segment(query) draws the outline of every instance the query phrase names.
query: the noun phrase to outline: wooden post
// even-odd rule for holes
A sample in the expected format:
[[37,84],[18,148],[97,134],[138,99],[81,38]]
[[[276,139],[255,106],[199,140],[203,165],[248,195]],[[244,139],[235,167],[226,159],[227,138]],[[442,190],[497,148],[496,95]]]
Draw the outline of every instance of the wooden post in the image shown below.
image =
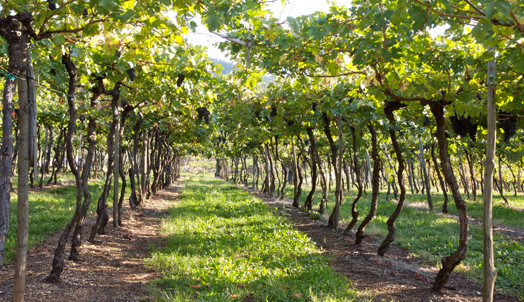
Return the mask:
[[28,236],[28,180],[31,140],[31,135],[30,122],[32,101],[36,101],[34,87],[34,83],[30,84],[33,80],[33,71],[31,62],[30,43],[28,36],[22,35],[23,41],[21,45],[23,71],[18,80],[18,91],[20,112],[19,125],[19,148],[18,171],[18,225],[17,234],[16,263],[14,279],[14,285],[12,301],[24,301]]
[[118,228],[119,224],[119,211],[118,207],[119,195],[119,181],[120,155],[119,157],[120,149],[120,136],[119,138],[120,132],[120,99],[118,98],[116,106],[113,113],[115,125],[114,148],[114,155],[113,178],[114,183],[113,187],[114,191],[113,206],[113,226]]
[[487,82],[488,86],[487,105],[488,131],[484,178],[483,211],[483,234],[484,256],[483,268],[484,272],[483,285],[483,302],[489,302],[493,301],[493,296],[494,288],[497,272],[494,263],[493,235],[492,228],[493,223],[492,218],[493,184],[493,179],[494,163],[496,148],[496,105],[494,100],[495,96],[496,72],[496,68],[495,53],[492,47],[490,47],[494,57],[488,64],[488,69]]
[[335,168],[334,166],[335,171],[336,183],[336,200],[334,212],[333,223],[333,227],[336,232],[338,229],[339,218],[340,208],[342,202],[343,196],[342,173],[342,168],[343,146],[344,148],[343,140],[342,125],[341,118],[339,114],[336,115],[336,120],[338,128],[338,145],[337,164]]
[[424,155],[424,150],[422,142],[422,140],[419,140],[420,158],[420,162],[423,175],[425,183],[426,190],[426,194],[429,207],[430,210],[433,210],[433,202],[432,204],[430,185],[428,174],[426,168],[425,160]]

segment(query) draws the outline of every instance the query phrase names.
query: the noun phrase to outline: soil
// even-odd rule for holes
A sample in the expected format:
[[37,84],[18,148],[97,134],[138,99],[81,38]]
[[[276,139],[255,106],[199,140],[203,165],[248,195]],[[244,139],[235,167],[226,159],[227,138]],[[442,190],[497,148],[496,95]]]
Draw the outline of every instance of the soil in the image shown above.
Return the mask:
[[[50,271],[53,253],[59,234],[53,235],[28,253],[28,274],[25,301],[79,302],[140,301],[152,301],[146,284],[160,277],[158,273],[145,267],[143,261],[151,250],[151,246],[162,247],[166,240],[159,232],[162,217],[167,215],[169,206],[175,202],[180,191],[180,187],[172,187],[161,192],[137,210],[123,209],[124,226],[120,228],[107,227],[107,235],[98,235],[96,244],[85,242],[80,251],[81,260],[77,263],[67,260],[60,284],[47,284],[44,279]],[[426,264],[403,249],[393,244],[385,257],[377,257],[376,252],[380,243],[369,235],[359,247],[354,245],[354,234],[344,236],[325,227],[323,222],[312,220],[301,210],[291,207],[291,200],[281,200],[250,190],[251,193],[261,198],[270,206],[278,207],[296,225],[297,229],[305,233],[332,259],[331,263],[336,270],[348,278],[359,293],[375,301],[464,301],[481,301],[482,286],[460,274],[453,274],[443,293],[434,293],[429,290],[431,283],[437,272],[435,268]],[[9,264],[0,274],[0,301],[10,301],[12,292],[14,264]],[[516,297],[497,294],[494,301],[517,301]],[[84,224],[84,234],[89,231],[95,217],[90,217]]]
[[[178,187],[173,187],[165,190],[146,202],[144,206],[135,210],[126,207],[122,208],[122,220],[125,226],[118,228],[113,228],[111,218],[106,229],[106,234],[97,236],[94,244],[88,243],[85,239],[95,221],[96,216],[92,215],[84,223],[84,242],[80,251],[80,262],[67,261],[69,249],[65,252],[65,267],[61,277],[61,282],[57,284],[45,283],[44,278],[50,273],[53,254],[60,234],[55,234],[34,248],[28,251],[28,260],[25,301],[83,302],[144,301],[150,300],[149,293],[146,284],[151,281],[158,278],[159,274],[153,270],[144,267],[143,259],[149,255],[152,246],[160,247],[164,245],[165,239],[158,233],[162,217],[166,215],[169,207],[178,196]],[[4,270],[0,271],[0,301],[11,301],[13,287],[14,263],[6,266]]]

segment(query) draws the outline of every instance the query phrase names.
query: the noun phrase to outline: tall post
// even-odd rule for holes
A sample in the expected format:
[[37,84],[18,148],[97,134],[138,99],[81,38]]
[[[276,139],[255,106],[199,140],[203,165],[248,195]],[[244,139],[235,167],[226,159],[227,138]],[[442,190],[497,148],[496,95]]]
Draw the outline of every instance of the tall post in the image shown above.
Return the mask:
[[294,186],[293,203],[293,207],[299,208],[299,204],[297,195],[298,183],[298,162],[295,149],[294,142],[294,138],[291,139],[291,143],[293,162],[293,176]]
[[19,140],[18,179],[18,225],[17,234],[16,263],[14,279],[13,297],[12,302],[24,301],[27,255],[28,233],[28,178],[30,157],[31,139],[32,132],[30,128],[31,110],[33,106],[32,102],[36,102],[35,88],[33,80],[34,75],[31,60],[30,44],[29,37],[23,34],[21,46],[23,71],[18,80],[18,90],[20,114],[19,121]]
[[116,107],[114,110],[113,116],[115,124],[114,149],[114,155],[113,178],[114,183],[113,188],[114,188],[113,209],[113,226],[118,228],[119,224],[119,211],[118,207],[119,195],[119,179],[120,155],[119,157],[120,149],[120,136],[119,138],[120,130],[120,98],[118,98],[116,103]]
[[335,207],[333,213],[333,228],[336,232],[338,229],[340,208],[342,202],[343,196],[342,173],[342,168],[343,146],[344,148],[343,141],[342,124],[340,115],[338,113],[336,116],[336,120],[338,128],[338,147],[337,162],[335,167],[334,165],[336,184],[336,198]]
[[430,210],[433,210],[433,205],[431,197],[430,183],[429,180],[425,162],[424,151],[422,140],[419,140],[420,160],[420,162],[423,174],[426,189],[426,193],[428,204]]
[[28,79],[28,85],[29,97],[33,99],[30,103],[29,129],[30,141],[30,161],[32,158],[33,164],[34,178],[34,182],[37,183],[39,175],[38,174],[38,159],[37,136],[37,118],[36,97],[36,93],[35,88],[34,79]]
[[142,166],[141,169],[142,173],[141,184],[140,184],[142,188],[142,198],[141,202],[145,201],[146,191],[146,180],[148,180],[148,177],[146,176],[148,172],[148,168],[149,162],[148,163],[149,145],[149,141],[148,130],[144,131],[143,148],[143,153],[141,157],[141,162]]
[[252,168],[253,175],[253,183],[252,188],[255,189],[256,185],[256,174],[258,169],[257,162],[257,156],[255,155],[253,155],[253,170]]
[[493,185],[493,176],[496,147],[496,105],[494,100],[495,96],[496,74],[496,61],[494,48],[490,47],[489,50],[493,52],[493,59],[488,64],[487,85],[488,83],[487,104],[488,131],[484,177],[483,212],[483,243],[484,247],[483,280],[483,302],[489,302],[493,301],[493,296],[494,288],[497,272],[494,263],[493,235],[492,228],[493,224],[492,217]]

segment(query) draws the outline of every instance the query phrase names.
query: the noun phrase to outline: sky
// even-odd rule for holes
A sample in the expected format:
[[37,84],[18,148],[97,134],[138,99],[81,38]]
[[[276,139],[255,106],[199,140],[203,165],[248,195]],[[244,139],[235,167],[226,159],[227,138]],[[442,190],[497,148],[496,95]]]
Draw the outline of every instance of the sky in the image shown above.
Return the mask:
[[[332,1],[324,0],[286,0],[284,7],[280,0],[277,0],[272,2],[268,3],[268,9],[272,11],[274,15],[274,17],[279,19],[279,22],[283,22],[289,17],[295,17],[303,15],[307,15],[315,12],[316,11],[327,11],[329,8]],[[231,61],[218,48],[213,45],[219,42],[223,42],[223,39],[211,33],[202,25],[196,19],[195,21],[199,25],[195,33],[188,34],[186,38],[191,44],[206,46],[208,49],[208,54],[210,57]],[[351,0],[341,0],[336,3],[348,5]]]

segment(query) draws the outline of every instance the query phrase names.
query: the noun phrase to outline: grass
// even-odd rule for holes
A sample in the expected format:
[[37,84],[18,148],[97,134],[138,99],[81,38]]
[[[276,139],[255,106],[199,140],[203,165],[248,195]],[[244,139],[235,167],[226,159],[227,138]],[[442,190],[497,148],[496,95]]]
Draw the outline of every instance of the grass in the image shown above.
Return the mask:
[[[493,200],[493,218],[495,223],[524,229],[524,197],[522,195],[507,197],[510,205],[506,205],[500,197],[495,193]],[[466,195],[462,193],[462,197],[466,200],[469,214],[472,218],[482,219],[483,211],[483,195],[478,195],[476,201],[466,199]],[[443,195],[438,193],[432,192],[434,206],[437,212],[441,211],[444,200]],[[412,202],[420,202],[426,204],[427,200],[425,195],[407,194],[406,200]],[[449,202],[448,209],[450,214],[458,215],[458,211],[454,205],[451,195],[448,193]]]
[[[50,235],[55,233],[66,225],[71,219],[75,209],[76,197],[76,190],[74,186],[66,186],[40,191],[30,192],[29,197],[29,219],[28,242],[28,247],[31,248],[44,240]],[[17,194],[11,194],[10,212],[11,212],[10,228],[6,243],[6,263],[11,262],[15,256],[17,224]],[[93,198],[100,194],[104,185],[100,183],[90,184],[90,188]],[[91,210],[96,209],[96,199],[92,199]]]
[[[396,223],[397,231],[397,237],[394,243],[403,247],[415,254],[440,267],[440,259],[456,250],[458,243],[459,224],[455,219],[438,215],[443,204],[443,195],[432,191],[434,205],[436,210],[434,212],[414,207],[405,207]],[[521,243],[511,240],[508,236],[495,232],[495,260],[498,273],[496,287],[501,291],[517,295],[520,300],[524,300],[524,290],[521,286],[524,282],[524,247]],[[482,277],[483,248],[481,227],[470,224],[469,248],[466,260],[454,270],[468,275],[480,281]],[[494,201],[493,216],[496,223],[520,228],[524,228],[524,222],[522,210],[524,206],[524,196],[507,196],[510,206],[506,206],[495,192]],[[379,205],[376,217],[367,228],[367,233],[373,235],[379,240],[383,239],[387,231],[385,223],[397,204],[386,200],[386,193],[381,193],[379,199]],[[350,216],[350,205],[356,193],[352,191],[345,195],[340,216],[343,224],[348,223]],[[480,220],[482,216],[482,196],[479,194],[477,201],[467,200],[468,210],[471,216]],[[368,191],[368,195],[362,197],[358,207],[360,214],[360,222],[369,210],[369,201],[372,193]],[[407,202],[427,204],[425,195],[407,194]],[[334,204],[333,199],[335,194],[331,193],[327,213],[328,215]],[[453,201],[450,200],[449,210],[451,214],[457,214]],[[317,190],[314,199],[317,208],[321,192]],[[301,201],[303,203],[307,194],[307,184],[305,184]],[[288,184],[287,196],[292,198],[292,186]],[[312,218],[320,218],[314,212]],[[467,197],[463,193],[463,198]]]
[[234,186],[201,174],[190,176],[185,175],[187,185],[182,194],[181,201],[172,208],[170,217],[163,222],[163,233],[170,237],[166,248],[153,251],[150,258],[146,261],[149,266],[162,272],[162,278],[154,283],[152,287],[157,299],[165,301],[341,301],[352,301],[357,299],[357,294],[348,284],[348,280],[334,272],[327,259],[307,237],[294,229],[288,220],[277,214],[275,210],[264,205],[261,200]]
[[[458,245],[459,225],[457,220],[438,215],[443,202],[443,197],[436,194],[431,194],[436,196],[433,201],[436,211],[423,210],[412,207],[405,207],[396,222],[397,232],[397,237],[394,243],[407,249],[439,267],[441,258],[455,251]],[[524,260],[524,245],[511,239],[504,234],[494,233],[495,262],[498,273],[496,287],[505,292],[517,295],[520,300],[524,300]],[[469,247],[467,257],[455,270],[469,275],[480,281],[482,277],[483,252],[482,231],[480,226],[470,225]],[[386,194],[381,192],[376,217],[367,228],[366,232],[375,236],[378,240],[382,240],[387,233],[386,223],[387,219],[397,205],[393,201],[386,201]],[[523,227],[524,221],[522,211],[508,207],[499,202],[494,204],[494,220],[498,223],[519,227]],[[340,216],[343,224],[349,223],[351,215],[351,203],[355,195],[352,191],[350,194],[345,196],[341,209]],[[481,218],[482,214],[482,197],[476,202],[468,201],[468,210],[472,217]],[[369,191],[367,197],[363,196],[357,208],[360,213],[358,224],[368,212],[371,195]],[[406,202],[426,202],[425,196],[407,194]],[[330,194],[327,215],[334,205],[334,194]],[[453,214],[457,213],[453,201],[450,199],[449,211]],[[320,201],[320,192],[315,192],[315,201]],[[288,197],[292,197],[292,188],[286,191]],[[303,204],[307,190],[300,199]],[[521,204],[522,200],[513,200],[514,203]]]
[[[32,248],[37,244],[44,241],[46,238],[64,228],[71,219],[75,211],[76,199],[76,187],[71,185],[56,188],[30,191],[29,196],[29,219],[28,242],[28,248]],[[17,236],[17,193],[11,193],[10,214],[11,215],[9,233],[6,242],[6,250],[5,263],[10,263],[15,258],[15,252]],[[89,186],[91,194],[91,200],[90,211],[96,211],[97,201],[103,189],[103,181],[92,181]],[[69,180],[71,173],[59,174],[60,181]],[[112,207],[112,195],[113,190],[111,188],[108,198],[108,206]],[[126,189],[126,196],[130,195],[130,188],[129,183]],[[16,189],[16,177],[13,177],[13,184]]]

